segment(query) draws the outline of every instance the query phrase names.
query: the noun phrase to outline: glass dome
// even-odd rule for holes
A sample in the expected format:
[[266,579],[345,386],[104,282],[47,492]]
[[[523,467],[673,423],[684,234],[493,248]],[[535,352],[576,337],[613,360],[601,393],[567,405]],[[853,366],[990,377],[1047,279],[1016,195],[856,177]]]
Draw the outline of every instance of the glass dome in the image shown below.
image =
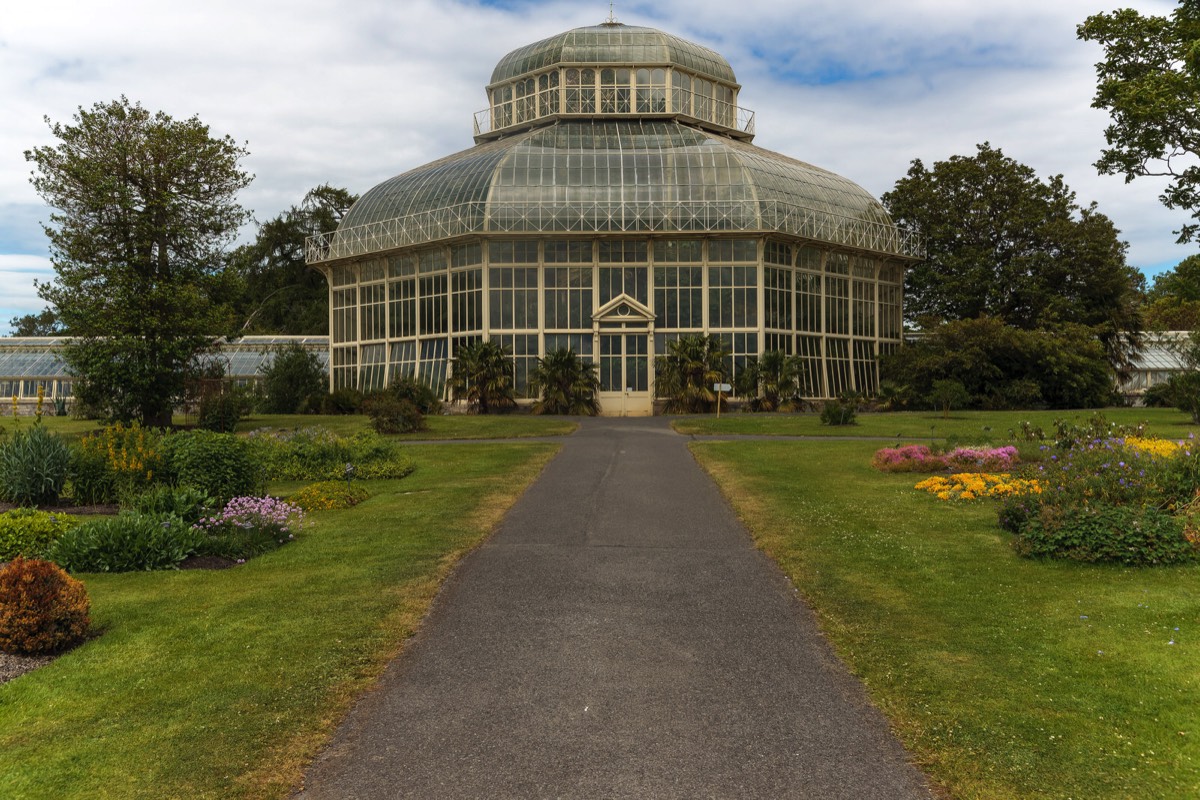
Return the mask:
[[612,23],[577,28],[514,50],[500,60],[492,74],[491,86],[556,65],[564,64],[615,65],[674,65],[725,83],[737,84],[734,72],[726,59],[710,49],[655,29]]
[[592,120],[584,122],[564,121],[477,146],[399,175],[367,191],[346,215],[337,233],[325,241],[327,257],[335,258],[487,231],[525,233],[672,231],[685,232],[774,231],[887,254],[910,254],[914,245],[895,228],[881,205],[856,183],[823,169],[755,146],[671,120]]

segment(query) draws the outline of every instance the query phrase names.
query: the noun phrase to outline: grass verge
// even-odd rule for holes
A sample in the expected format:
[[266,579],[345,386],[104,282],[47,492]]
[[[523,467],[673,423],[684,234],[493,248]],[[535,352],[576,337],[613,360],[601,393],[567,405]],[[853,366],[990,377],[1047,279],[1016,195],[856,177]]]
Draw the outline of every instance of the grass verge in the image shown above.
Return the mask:
[[1183,798],[1200,796],[1200,613],[1199,568],[1133,569],[1023,560],[1015,555],[995,521],[995,507],[988,503],[951,505],[911,488],[921,476],[877,473],[868,464],[877,443],[836,441],[774,442],[694,442],[691,448],[745,520],[759,546],[778,563],[815,609],[836,651],[865,682],[872,697],[922,767],[955,798]]
[[[478,439],[520,438],[567,435],[578,427],[578,423],[568,418],[525,414],[501,415],[451,415],[426,417],[427,430],[390,437],[402,442],[406,440],[419,441]],[[249,432],[263,427],[288,430],[319,425],[341,435],[350,435],[359,431],[371,430],[370,419],[362,415],[256,415],[243,419],[237,426],[237,432]]]
[[416,628],[453,563],[482,540],[556,450],[552,444],[413,446],[417,471],[405,480],[365,482],[374,496],[352,509],[314,514],[315,524],[284,548],[231,570],[81,576],[92,599],[94,624],[103,634],[41,669],[0,686],[0,798],[265,798],[286,796],[354,698],[378,674]]
[[[674,430],[691,435],[711,435],[715,434],[893,438],[905,439],[959,437],[969,440],[989,439],[996,443],[1008,442],[1012,430],[1019,435],[1022,421],[1039,426],[1053,439],[1055,419],[1062,419],[1082,424],[1098,412],[1090,410],[1061,410],[1057,411],[1009,411],[995,412],[955,411],[947,419],[939,412],[876,412],[859,414],[855,426],[822,426],[818,414],[763,414],[741,413],[723,414],[719,420],[713,415],[678,417],[673,422]],[[1149,423],[1150,433],[1177,440],[1195,432],[1200,437],[1200,425],[1193,424],[1189,415],[1174,409],[1150,408],[1109,408],[1100,411],[1108,421],[1123,424]]]

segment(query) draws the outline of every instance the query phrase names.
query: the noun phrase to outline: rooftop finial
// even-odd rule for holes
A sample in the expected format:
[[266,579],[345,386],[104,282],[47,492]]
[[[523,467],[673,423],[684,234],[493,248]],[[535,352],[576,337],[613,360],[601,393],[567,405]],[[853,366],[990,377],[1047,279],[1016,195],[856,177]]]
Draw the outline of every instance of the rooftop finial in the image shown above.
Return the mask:
[[610,13],[607,19],[601,24],[605,26],[623,26],[615,17],[613,7],[614,3],[610,1]]

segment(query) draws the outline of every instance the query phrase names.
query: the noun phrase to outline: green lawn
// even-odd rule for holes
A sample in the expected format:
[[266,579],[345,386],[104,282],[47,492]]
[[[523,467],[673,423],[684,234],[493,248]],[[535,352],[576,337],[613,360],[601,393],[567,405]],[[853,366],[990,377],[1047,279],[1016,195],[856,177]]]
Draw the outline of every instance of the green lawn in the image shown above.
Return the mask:
[[[579,427],[577,422],[561,417],[524,414],[503,414],[499,415],[438,415],[426,417],[428,429],[394,437],[399,441],[411,440],[423,441],[478,439],[519,438],[567,435]],[[327,416],[298,415],[254,415],[243,420],[237,426],[238,432],[246,432],[261,428],[283,429],[288,430],[318,425],[340,434],[351,434],[357,431],[371,429],[369,417],[361,415]]]
[[[428,430],[394,437],[399,440],[427,441],[477,439],[519,438],[567,435],[579,427],[577,422],[563,417],[522,414],[499,415],[439,415],[427,417]],[[363,415],[279,415],[255,414],[241,420],[236,429],[242,433],[264,428],[289,430],[319,425],[343,436],[371,429],[369,418]],[[70,417],[43,416],[43,423],[49,430],[69,436],[80,436],[100,429],[102,424],[94,420],[77,420]],[[0,430],[6,429],[10,432],[20,426],[33,425],[33,417],[0,417]],[[184,416],[176,416],[175,423],[181,426],[190,423]]]
[[[955,798],[1193,798],[1200,790],[1200,568],[1134,569],[1023,560],[1014,554],[989,502],[952,506],[911,488],[923,475],[876,473],[868,463],[879,442],[830,441],[698,442],[691,446],[747,523],[760,547],[776,560],[815,609],[834,648],[859,676],[921,766]],[[1154,422],[1158,431],[1173,424],[1166,418]],[[990,417],[978,414],[969,423],[977,426]],[[993,428],[1007,424],[991,415]],[[780,422],[794,431],[791,417]]]
[[[938,412],[861,413],[857,417],[857,424],[849,426],[822,426],[818,414],[772,414],[728,413],[718,419],[713,415],[689,416],[676,418],[672,426],[680,433],[701,435],[710,434],[862,437],[905,439],[959,437],[966,439],[991,439],[996,442],[1008,442],[1010,430],[1020,434],[1020,423],[1027,422],[1040,427],[1052,437],[1056,418],[1084,423],[1095,411],[1011,411],[995,412],[953,411],[947,419]],[[1200,426],[1192,423],[1189,415],[1174,409],[1148,408],[1111,408],[1100,411],[1108,421],[1125,424],[1149,423],[1151,433],[1170,438],[1182,438],[1193,432],[1200,436]]]
[[103,634],[46,666],[0,687],[0,798],[265,798],[286,796],[356,695],[377,675],[419,623],[450,567],[462,554],[479,543],[555,451],[554,444],[414,445],[410,451],[418,469],[405,480],[366,482],[374,496],[353,510],[315,514],[315,523],[288,546],[229,571],[81,575],[92,599],[94,627]]

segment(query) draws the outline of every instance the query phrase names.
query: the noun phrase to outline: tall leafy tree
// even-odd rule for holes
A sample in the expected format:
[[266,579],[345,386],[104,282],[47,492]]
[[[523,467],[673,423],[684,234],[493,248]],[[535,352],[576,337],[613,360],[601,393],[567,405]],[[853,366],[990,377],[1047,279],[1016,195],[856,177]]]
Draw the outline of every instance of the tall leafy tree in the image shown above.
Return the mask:
[[50,240],[55,279],[38,287],[39,295],[56,308],[73,341],[64,354],[81,400],[104,410],[109,417],[157,426],[169,424],[173,407],[184,391],[186,373],[226,321],[212,295],[223,263],[223,252],[249,215],[236,201],[236,194],[253,180],[238,164],[248,152],[228,136],[216,138],[197,117],[177,121],[161,111],[154,114],[124,97],[77,111],[72,124],[46,122],[58,143],[26,151],[25,158],[36,167],[30,182],[53,211],[44,229]]
[[244,333],[270,333],[292,335],[322,335],[328,333],[328,289],[321,274],[306,267],[304,251],[305,239],[310,236],[334,230],[357,198],[346,189],[322,184],[309,191],[300,203],[259,225],[255,240],[234,250],[230,255],[229,266],[237,279],[232,287],[237,329]]
[[913,161],[907,174],[881,199],[899,226],[920,232],[927,240],[928,258],[906,272],[905,307],[910,319],[959,320],[991,315],[1019,328],[1030,329],[1072,323],[1092,327],[1117,367],[1123,366],[1136,345],[1141,274],[1125,262],[1126,245],[1111,221],[1092,204],[1082,208],[1060,175],[1041,181],[1034,171],[984,142],[973,156],[956,155],[929,168],[919,159]]
[[[1101,174],[1123,175],[1127,182],[1143,176],[1166,177],[1169,183],[1160,198],[1166,207],[1190,212],[1193,220],[1200,220],[1200,103],[1200,0],[1181,0],[1170,16],[1143,15],[1130,7],[1091,16],[1076,29],[1080,40],[1098,42],[1104,49],[1104,59],[1096,64],[1097,87],[1092,106],[1110,112],[1111,123],[1104,132],[1108,144],[1095,165]],[[1181,225],[1179,242],[1193,240],[1200,231],[1200,221]]]

